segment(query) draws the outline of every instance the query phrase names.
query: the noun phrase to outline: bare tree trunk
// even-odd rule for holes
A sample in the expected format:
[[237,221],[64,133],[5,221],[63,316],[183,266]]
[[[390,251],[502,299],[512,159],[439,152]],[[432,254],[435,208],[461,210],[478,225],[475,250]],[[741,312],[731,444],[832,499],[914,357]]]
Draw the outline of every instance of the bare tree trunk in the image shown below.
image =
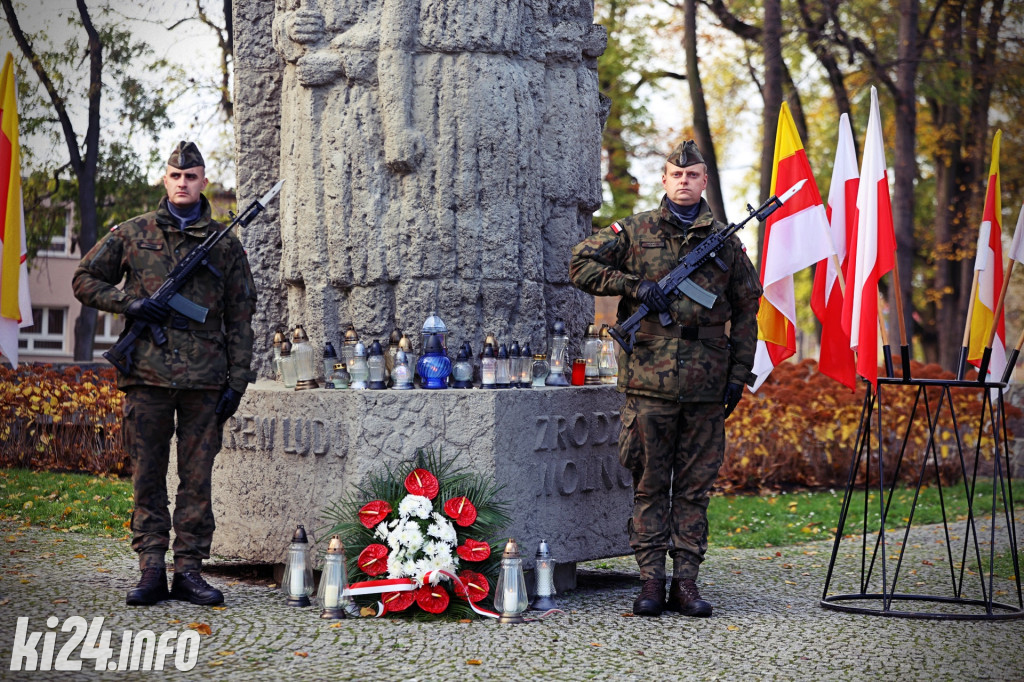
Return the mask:
[[711,135],[703,89],[700,78],[696,34],[696,0],[684,0],[684,31],[683,44],[686,60],[686,75],[689,87],[693,111],[693,122],[695,141],[705,160],[708,172],[707,200],[715,218],[728,223],[714,145]]
[[[782,20],[781,15],[781,0],[764,0],[764,21],[761,39],[765,63],[763,95],[764,104],[763,115],[763,131],[761,159],[760,200],[771,195],[771,180],[773,171],[774,147],[778,124],[778,118],[782,103],[783,67],[781,49]],[[759,225],[759,242],[763,254],[764,234],[764,223]]]
[[898,62],[896,78],[896,119],[893,216],[897,249],[896,255],[900,278],[899,291],[893,286],[889,292],[890,314],[889,320],[890,338],[894,347],[899,341],[899,328],[897,294],[902,295],[902,308],[904,312],[908,344],[913,333],[912,283],[912,271],[916,245],[914,234],[914,186],[917,174],[916,145],[916,82],[920,53],[920,41],[918,35],[919,0],[899,0],[900,20],[898,34]]

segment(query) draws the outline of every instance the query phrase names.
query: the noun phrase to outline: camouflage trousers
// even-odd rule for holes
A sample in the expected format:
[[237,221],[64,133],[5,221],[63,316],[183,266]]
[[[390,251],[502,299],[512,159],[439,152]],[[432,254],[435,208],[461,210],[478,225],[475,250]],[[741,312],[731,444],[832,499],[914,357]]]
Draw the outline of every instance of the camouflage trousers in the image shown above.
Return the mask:
[[633,513],[627,524],[630,546],[634,551],[642,579],[664,579],[666,575],[666,553],[673,557],[673,577],[695,579],[707,549],[707,511],[710,490],[716,479],[724,457],[724,409],[722,403],[680,403],[653,398],[629,395],[621,413],[622,427],[619,438],[620,462],[632,472],[634,495]]
[[214,412],[221,392],[214,390],[182,390],[153,387],[131,387],[126,390],[125,419],[126,440],[133,464],[134,507],[131,522],[133,534],[132,547],[139,555],[140,568],[165,566],[165,555],[170,543],[171,516],[168,507],[167,477],[171,437],[177,438],[177,471],[179,479],[173,516],[174,541],[173,546],[175,571],[200,570],[202,559],[208,559],[215,525],[211,499],[211,473],[214,460],[221,447],[222,430]]

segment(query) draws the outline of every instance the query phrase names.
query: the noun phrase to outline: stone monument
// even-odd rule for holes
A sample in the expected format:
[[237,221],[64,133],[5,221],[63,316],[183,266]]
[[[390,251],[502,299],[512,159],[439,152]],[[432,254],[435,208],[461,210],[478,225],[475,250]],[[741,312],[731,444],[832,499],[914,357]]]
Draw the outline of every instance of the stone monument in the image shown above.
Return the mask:
[[623,527],[631,498],[628,473],[617,462],[618,410],[623,398],[610,387],[488,391],[289,391],[270,381],[273,331],[302,324],[316,350],[329,340],[337,347],[350,323],[367,342],[400,327],[416,340],[426,315],[437,311],[451,331],[448,343],[480,349],[486,333],[544,348],[551,323],[561,318],[577,341],[593,317],[593,300],[569,285],[570,248],[590,232],[591,215],[601,204],[600,166],[601,132],[606,108],[598,92],[596,62],[607,40],[587,0],[278,0],[274,3],[234,2],[235,112],[239,204],[259,196],[279,177],[285,181],[279,201],[241,235],[259,290],[254,363],[261,377],[225,430],[225,446],[215,465],[216,554],[258,561],[278,561],[296,522],[316,529],[319,509],[363,482],[373,468],[410,458],[418,446],[439,446],[504,485],[516,512],[514,528],[527,549],[545,536],[563,563],[629,552]]

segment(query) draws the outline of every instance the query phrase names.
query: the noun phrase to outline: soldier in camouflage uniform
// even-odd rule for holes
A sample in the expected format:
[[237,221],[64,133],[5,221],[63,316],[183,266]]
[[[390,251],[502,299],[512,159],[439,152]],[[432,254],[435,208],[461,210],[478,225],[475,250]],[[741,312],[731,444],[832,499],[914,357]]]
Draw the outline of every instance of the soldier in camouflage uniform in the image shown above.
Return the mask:
[[[712,605],[701,598],[694,582],[707,548],[707,508],[711,489],[724,457],[724,422],[741,398],[743,385],[753,382],[752,366],[756,343],[756,318],[761,290],[758,276],[737,236],[731,237],[717,254],[726,271],[709,262],[690,278],[718,298],[710,310],[684,296],[669,300],[656,283],[705,237],[726,226],[715,220],[702,194],[707,182],[706,167],[695,143],[688,140],[668,155],[662,180],[666,193],[658,209],[633,215],[599,231],[574,247],[569,273],[573,284],[589,294],[622,296],[616,315],[620,322],[632,315],[643,302],[653,311],[643,320],[632,355],[619,354],[618,390],[628,395],[621,413],[620,460],[633,474],[634,508],[627,527],[644,586],[632,609],[637,615],[657,616],[667,609],[693,616],[711,616]],[[665,603],[666,553],[673,557],[673,580]],[[675,323],[666,328],[659,323],[657,313],[669,311]]]
[[[257,294],[244,250],[233,233],[221,238],[210,254],[210,268],[200,268],[179,293],[209,310],[205,323],[198,323],[174,312],[165,304],[146,298],[157,290],[174,266],[212,231],[225,228],[211,218],[211,206],[201,192],[207,186],[204,159],[194,143],[181,142],[171,154],[163,181],[168,194],[155,210],[116,226],[85,255],[73,277],[74,294],[82,303],[104,311],[126,315],[128,325],[137,319],[163,327],[168,342],[158,347],[147,332],[136,342],[129,375],[118,374],[118,386],[126,395],[124,415],[126,440],[133,462],[134,509],[131,520],[133,549],[138,553],[143,579],[126,595],[128,605],[150,605],[168,597],[208,605],[222,603],[223,593],[207,583],[200,575],[202,560],[208,558],[215,525],[211,505],[211,472],[214,459],[220,449],[222,425],[236,411],[248,383],[256,379],[250,367],[254,336],[251,324]],[[166,482],[171,436],[177,437],[178,485],[173,520],[169,514]],[[174,529],[174,576],[168,592],[165,559],[172,524]]]

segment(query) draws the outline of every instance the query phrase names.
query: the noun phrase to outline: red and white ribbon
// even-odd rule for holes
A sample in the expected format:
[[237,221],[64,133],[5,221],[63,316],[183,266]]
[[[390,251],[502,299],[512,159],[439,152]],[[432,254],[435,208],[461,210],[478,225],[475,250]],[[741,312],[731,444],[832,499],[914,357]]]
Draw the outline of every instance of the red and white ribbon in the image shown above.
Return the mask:
[[[419,587],[413,579],[403,578],[365,581],[351,584],[344,592],[350,596],[361,596],[391,592],[413,591]],[[435,573],[439,573],[449,578],[463,591],[468,595],[468,590],[459,577],[447,571],[439,570],[424,575],[422,584],[428,584]],[[467,599],[472,610],[479,615],[492,618],[498,618],[500,614],[479,607]],[[374,617],[382,617],[385,612],[384,604],[378,600],[378,614]]]

